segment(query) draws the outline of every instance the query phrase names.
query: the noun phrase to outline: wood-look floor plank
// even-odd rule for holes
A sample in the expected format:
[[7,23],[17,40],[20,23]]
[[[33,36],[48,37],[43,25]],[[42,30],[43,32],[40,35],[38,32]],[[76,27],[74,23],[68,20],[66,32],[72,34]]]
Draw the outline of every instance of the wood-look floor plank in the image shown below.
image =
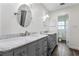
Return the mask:
[[60,43],[62,42],[58,43],[58,45],[55,49],[52,54],[52,56],[73,56],[73,54],[72,49],[71,51],[65,43]]

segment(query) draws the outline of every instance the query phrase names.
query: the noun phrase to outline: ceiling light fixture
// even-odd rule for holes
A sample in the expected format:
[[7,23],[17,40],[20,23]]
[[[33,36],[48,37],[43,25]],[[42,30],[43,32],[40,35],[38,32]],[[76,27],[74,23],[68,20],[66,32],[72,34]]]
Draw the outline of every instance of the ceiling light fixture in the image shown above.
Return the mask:
[[65,3],[60,3],[60,5],[65,5]]

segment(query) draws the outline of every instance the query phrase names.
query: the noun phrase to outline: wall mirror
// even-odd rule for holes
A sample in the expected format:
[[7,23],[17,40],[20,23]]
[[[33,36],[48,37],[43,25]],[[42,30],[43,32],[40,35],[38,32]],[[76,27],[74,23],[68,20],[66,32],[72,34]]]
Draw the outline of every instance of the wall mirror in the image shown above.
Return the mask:
[[32,19],[32,15],[31,10],[29,6],[25,4],[22,4],[18,9],[17,14],[16,12],[17,16],[18,22],[22,27],[26,27],[30,25]]

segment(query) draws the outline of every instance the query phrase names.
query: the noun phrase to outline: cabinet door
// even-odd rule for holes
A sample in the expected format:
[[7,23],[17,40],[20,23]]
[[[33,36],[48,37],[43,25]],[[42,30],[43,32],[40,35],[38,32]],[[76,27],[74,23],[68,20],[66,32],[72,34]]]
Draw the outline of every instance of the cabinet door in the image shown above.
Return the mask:
[[35,56],[36,54],[36,48],[37,42],[33,42],[33,43],[28,44],[28,56]]
[[43,56],[47,56],[47,37],[44,37],[42,40],[42,54]]
[[48,38],[47,42],[48,44],[48,55],[51,55],[51,53],[55,47],[57,43],[56,40],[56,34],[51,34],[53,35],[49,35]]
[[43,48],[44,50],[43,46],[44,44],[43,39],[41,39],[37,41],[29,44],[28,47],[28,55],[31,56],[43,56],[44,55],[43,52]]
[[24,47],[16,48],[14,51],[14,56],[27,56],[27,46],[22,46]]
[[48,40],[47,40],[49,47],[51,44],[51,40],[52,40],[51,36],[48,36]]
[[28,44],[28,56],[44,56],[45,55],[46,57],[47,53],[47,38],[42,38],[32,43]]
[[[36,56],[40,56],[40,51],[41,53],[40,48],[38,45],[35,47],[35,54]],[[37,48],[37,46],[38,46],[38,47]]]
[[42,56],[42,40],[41,39],[37,42],[38,44],[36,46],[36,56]]
[[43,47],[43,51],[42,54],[43,56],[47,56],[47,47]]

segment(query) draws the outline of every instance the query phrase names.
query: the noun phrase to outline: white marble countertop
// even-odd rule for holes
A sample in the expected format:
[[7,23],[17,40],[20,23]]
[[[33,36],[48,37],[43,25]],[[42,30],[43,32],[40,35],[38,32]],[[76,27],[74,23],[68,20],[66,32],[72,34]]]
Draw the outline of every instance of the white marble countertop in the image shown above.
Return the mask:
[[48,35],[31,35],[29,36],[20,37],[12,38],[4,39],[0,40],[0,51],[5,51],[18,47],[23,45],[26,44],[30,43],[44,37]]

